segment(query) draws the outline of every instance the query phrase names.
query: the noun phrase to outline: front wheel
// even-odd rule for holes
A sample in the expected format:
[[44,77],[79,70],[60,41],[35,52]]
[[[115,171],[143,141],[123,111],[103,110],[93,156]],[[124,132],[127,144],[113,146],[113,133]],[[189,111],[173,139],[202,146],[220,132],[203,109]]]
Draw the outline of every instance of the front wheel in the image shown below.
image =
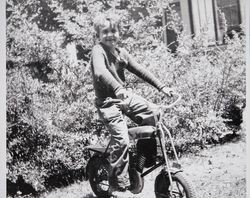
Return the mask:
[[182,172],[178,172],[174,174],[170,174],[172,175],[173,186],[172,187],[172,197],[171,195],[170,188],[170,184],[169,177],[167,172],[161,172],[157,177],[155,181],[155,192],[156,198],[196,198],[195,191],[190,181],[187,180],[186,176],[184,176]]

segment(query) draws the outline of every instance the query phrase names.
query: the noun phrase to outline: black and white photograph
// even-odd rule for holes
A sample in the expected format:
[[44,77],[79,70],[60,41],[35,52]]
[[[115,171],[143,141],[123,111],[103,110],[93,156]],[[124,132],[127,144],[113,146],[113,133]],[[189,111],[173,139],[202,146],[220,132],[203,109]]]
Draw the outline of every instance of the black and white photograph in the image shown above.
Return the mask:
[[249,37],[250,21],[248,0],[5,0],[4,8],[5,18],[1,24],[5,26],[4,41],[3,75],[5,98],[1,120],[5,120],[1,138],[3,150],[1,172],[4,178],[4,194],[0,197],[13,198],[247,198],[248,191],[247,186],[248,161],[247,156],[249,145],[247,131],[248,127],[249,103],[247,95],[249,59]]

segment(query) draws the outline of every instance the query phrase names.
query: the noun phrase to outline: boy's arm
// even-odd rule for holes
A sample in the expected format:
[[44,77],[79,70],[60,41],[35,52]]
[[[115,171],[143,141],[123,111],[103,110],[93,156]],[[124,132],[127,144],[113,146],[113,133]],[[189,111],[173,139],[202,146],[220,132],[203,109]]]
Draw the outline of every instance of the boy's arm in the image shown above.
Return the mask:
[[98,81],[100,81],[105,84],[112,88],[115,93],[119,90],[123,88],[123,87],[114,77],[106,67],[105,60],[105,58],[102,51],[99,46],[95,46],[92,51],[92,57],[93,71],[95,78],[97,78]]
[[166,86],[158,80],[154,75],[139,64],[137,62],[125,49],[124,51],[125,55],[127,59],[128,63],[127,69],[131,72],[133,73],[147,82],[158,89],[160,91]]

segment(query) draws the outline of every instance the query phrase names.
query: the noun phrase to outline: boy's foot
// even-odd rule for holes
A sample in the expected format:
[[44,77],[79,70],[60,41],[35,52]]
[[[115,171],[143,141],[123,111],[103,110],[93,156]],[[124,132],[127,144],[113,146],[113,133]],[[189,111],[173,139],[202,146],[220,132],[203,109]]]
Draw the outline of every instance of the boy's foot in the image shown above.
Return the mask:
[[116,192],[116,191],[120,192],[124,192],[128,189],[125,185],[124,187],[118,186],[110,186],[110,190],[109,188],[110,192]]
[[116,191],[112,192],[111,197],[114,198],[133,198],[135,195],[128,190],[124,190],[126,191]]
[[110,187],[111,197],[116,198],[129,198],[134,197],[132,193],[129,190],[129,186],[121,187],[119,186],[113,187],[112,186]]

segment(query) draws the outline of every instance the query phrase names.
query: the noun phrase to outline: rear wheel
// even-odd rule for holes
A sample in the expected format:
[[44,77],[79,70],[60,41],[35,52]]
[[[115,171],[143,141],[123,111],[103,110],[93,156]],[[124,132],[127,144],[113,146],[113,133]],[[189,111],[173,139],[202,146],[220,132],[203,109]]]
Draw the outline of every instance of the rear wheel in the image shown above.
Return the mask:
[[93,191],[97,196],[97,197],[101,197],[106,198],[110,197],[109,186],[108,175],[109,177],[109,164],[107,160],[102,158],[98,156],[94,156],[89,160],[88,167],[88,172],[89,180],[91,187]]
[[156,198],[196,198],[195,191],[191,183],[187,180],[186,176],[184,176],[182,172],[177,172],[179,173],[172,174],[172,179],[173,183],[172,190],[172,195],[171,197],[170,188],[170,184],[169,177],[167,172],[161,172],[157,177],[155,181],[155,192]]

